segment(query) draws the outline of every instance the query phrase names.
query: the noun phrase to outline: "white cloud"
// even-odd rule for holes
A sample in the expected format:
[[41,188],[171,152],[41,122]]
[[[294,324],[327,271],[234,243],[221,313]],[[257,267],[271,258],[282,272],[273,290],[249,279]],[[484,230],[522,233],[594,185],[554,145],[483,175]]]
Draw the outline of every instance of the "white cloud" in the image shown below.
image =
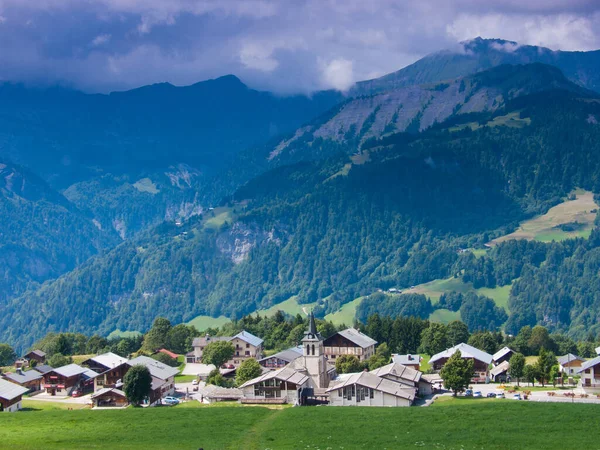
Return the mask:
[[342,91],[346,91],[354,84],[353,63],[352,61],[342,58],[337,58],[324,65],[322,74],[324,83],[326,87]]
[[92,41],[92,45],[95,46],[100,46],[109,42],[111,38],[111,34],[103,34],[96,36]]
[[6,17],[5,17],[1,15],[0,16],[0,24],[2,24],[6,22],[7,21]]
[[240,62],[247,68],[267,72],[271,72],[276,69],[279,65],[278,61],[272,56],[273,49],[258,43],[244,43],[240,51]]

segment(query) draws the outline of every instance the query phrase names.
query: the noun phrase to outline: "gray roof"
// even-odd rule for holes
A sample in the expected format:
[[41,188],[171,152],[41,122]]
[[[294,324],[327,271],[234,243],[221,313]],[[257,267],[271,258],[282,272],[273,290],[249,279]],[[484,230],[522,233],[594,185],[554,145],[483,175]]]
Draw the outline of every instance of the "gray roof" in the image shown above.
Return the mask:
[[510,367],[510,365],[508,361],[503,361],[502,363],[495,367],[490,371],[490,375],[492,376],[496,376],[508,371]]
[[35,350],[33,350],[27,353],[25,356],[27,356],[31,354],[35,354],[37,356],[42,357],[42,358],[46,356],[46,354],[44,351],[37,349]]
[[381,377],[386,377],[386,375],[391,375],[397,377],[410,383],[415,383],[419,381],[421,377],[422,373],[421,372],[400,364],[394,362],[387,365],[381,367],[370,372],[372,374]]
[[242,340],[247,343],[256,347],[262,345],[263,341],[262,339],[244,330],[243,331],[234,336],[229,340],[232,340],[238,338]]
[[263,381],[271,379],[277,379],[282,381],[286,381],[298,385],[302,385],[310,378],[306,375],[288,366],[281,369],[273,371],[269,371],[258,377],[248,381],[239,387],[241,388],[248,387]]
[[152,376],[160,379],[165,380],[179,373],[179,369],[167,365],[149,357],[145,356],[138,356],[138,357],[125,362],[132,367],[136,365],[142,365],[146,366],[149,370]]
[[202,390],[202,394],[205,398],[216,399],[226,399],[235,400],[239,399],[243,397],[243,393],[241,389],[237,388],[226,388],[213,385],[206,385]]
[[392,357],[392,361],[399,364],[406,365],[419,365],[420,363],[421,356],[417,354],[409,354],[403,355],[397,354],[393,354]]
[[117,395],[124,397],[126,397],[126,395],[123,391],[116,388],[104,388],[99,390],[90,397],[93,399],[99,397],[107,393],[111,393],[111,392]]
[[105,367],[109,369],[114,368],[126,362],[128,358],[124,358],[116,354],[111,352],[106,352],[108,353],[101,354],[88,359],[87,361],[92,361]]
[[23,387],[19,385],[6,380],[0,378],[0,398],[7,400],[12,400],[28,392],[28,389]]
[[561,356],[557,358],[558,363],[563,366],[569,363],[569,362],[580,361],[585,362],[586,360],[576,355],[570,354],[569,352],[569,354]]
[[259,360],[259,362],[265,361],[271,358],[277,358],[285,361],[289,363],[293,361],[299,357],[302,356],[303,350],[302,346],[296,346],[298,347],[293,347],[274,354],[266,357]]
[[87,368],[82,367],[76,364],[70,364],[68,365],[53,369],[54,372],[64,377],[69,378],[77,375],[81,375],[88,379],[93,378],[99,375],[99,374],[92,370]]
[[192,344],[193,347],[204,347],[208,344],[212,342],[223,341],[228,341],[232,339],[232,337],[215,337],[207,335],[206,336],[198,337],[193,339]]
[[39,365],[35,366],[35,370],[36,370],[42,374],[48,373],[49,372],[53,370],[54,368],[48,365]]
[[375,345],[377,342],[368,336],[364,334],[358,330],[353,328],[348,328],[348,329],[340,331],[336,334],[338,334],[349,340],[360,347],[365,348]]
[[41,379],[42,378],[42,374],[36,370],[32,369],[27,371],[17,371],[13,373],[4,373],[3,377],[13,382],[21,384]]
[[515,352],[511,349],[507,347],[503,347],[503,348],[496,352],[492,357],[493,361],[496,361],[508,354],[512,352],[513,353]]
[[413,401],[415,397],[415,388],[403,386],[402,384],[380,377],[368,372],[361,372],[359,373],[352,374],[341,383],[335,385],[326,390],[326,392],[330,392],[348,386],[357,384],[361,386],[384,392],[402,398]]
[[476,359],[487,364],[490,364],[492,360],[492,355],[489,354],[476,348],[464,343],[460,343],[460,344],[445,350],[437,354],[432,356],[429,361],[430,364],[441,359],[450,358],[457,350],[460,351],[463,358],[471,358]]
[[581,373],[587,369],[592,367],[598,364],[600,364],[600,356],[596,357],[596,358],[589,360],[582,364],[581,368],[578,371],[578,373]]

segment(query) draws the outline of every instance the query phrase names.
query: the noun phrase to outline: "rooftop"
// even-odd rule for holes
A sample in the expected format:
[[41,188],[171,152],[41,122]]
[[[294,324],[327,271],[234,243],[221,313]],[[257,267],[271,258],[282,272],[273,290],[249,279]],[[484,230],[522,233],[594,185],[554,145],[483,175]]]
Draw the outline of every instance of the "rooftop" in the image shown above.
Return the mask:
[[411,383],[417,382],[420,380],[422,373],[418,371],[398,363],[393,362],[381,367],[370,372],[372,374],[380,377],[384,377],[387,375],[391,375],[402,379],[407,381]]
[[53,370],[54,368],[48,365],[39,365],[39,364],[35,367],[35,371],[36,370],[42,374],[48,373],[49,372]]
[[0,398],[2,398],[9,401],[14,399],[21,395],[25,394],[29,390],[19,385],[6,380],[0,378]]
[[578,371],[578,373],[581,373],[585,371],[585,370],[595,366],[600,363],[600,356],[599,356],[595,358],[587,361],[583,363],[581,367]]
[[296,346],[298,347],[293,347],[279,352],[261,359],[258,361],[261,362],[267,360],[271,358],[277,358],[288,362],[291,362],[302,355],[303,351],[302,346]]
[[460,343],[460,344],[445,350],[431,357],[429,362],[430,364],[441,359],[450,358],[456,351],[460,351],[463,358],[472,358],[490,365],[493,357],[489,354],[485,352],[474,347],[464,343]]
[[392,357],[392,361],[399,364],[406,365],[419,365],[421,359],[420,355],[410,354],[403,355],[397,354],[393,354]]
[[160,379],[165,380],[179,373],[179,368],[171,367],[158,361],[146,356],[139,356],[126,362],[129,366],[142,365],[146,366],[149,370],[152,376]]
[[122,357],[116,354],[111,352],[106,353],[102,354],[92,357],[85,361],[84,361],[83,365],[89,361],[92,361],[105,367],[108,369],[114,368],[126,362],[127,358]]
[[74,377],[72,376],[82,375],[87,378],[93,378],[99,375],[96,372],[87,368],[82,367],[76,364],[71,364],[57,368],[51,370],[58,374],[67,378]]
[[[348,329],[340,331],[337,334],[349,340],[355,344],[363,348],[366,348],[377,344],[377,341],[364,334],[358,330],[354,328],[348,328]],[[329,340],[330,338],[326,339]]]
[[33,370],[24,371],[18,370],[13,373],[4,373],[3,376],[5,378],[16,383],[20,383],[20,384],[29,382],[40,379],[42,378],[42,374],[36,370],[32,369]]
[[585,359],[573,354],[569,353],[569,354],[564,355],[557,358],[559,364],[564,366],[565,364],[569,364],[570,362],[579,361],[583,362],[587,361]]
[[46,354],[44,351],[37,349],[35,350],[33,350],[26,354],[25,357],[29,356],[30,355],[35,355],[42,358],[46,356]]
[[511,364],[507,361],[503,361],[502,363],[495,367],[490,371],[490,375],[495,376],[499,375],[509,370]]
[[229,339],[232,340],[237,338],[247,343],[256,347],[262,345],[263,341],[262,339],[244,330],[239,333],[231,338]]
[[286,381],[298,385],[303,385],[309,378],[308,376],[287,366],[281,369],[267,372],[260,376],[246,382],[240,388],[248,387],[263,381],[271,379],[277,379],[282,381]]
[[325,391],[330,392],[344,387],[356,384],[393,395],[399,397],[412,401],[415,399],[415,388],[403,386],[399,383],[380,377],[369,372],[360,372],[358,373],[352,374],[341,383],[336,384]]
[[493,361],[496,361],[508,354],[512,352],[513,353],[515,352],[511,349],[507,347],[503,347],[503,348],[496,352],[492,357]]
[[108,393],[113,393],[120,396],[125,397],[126,397],[126,395],[123,391],[116,388],[104,388],[99,390],[91,396],[92,399],[96,398]]

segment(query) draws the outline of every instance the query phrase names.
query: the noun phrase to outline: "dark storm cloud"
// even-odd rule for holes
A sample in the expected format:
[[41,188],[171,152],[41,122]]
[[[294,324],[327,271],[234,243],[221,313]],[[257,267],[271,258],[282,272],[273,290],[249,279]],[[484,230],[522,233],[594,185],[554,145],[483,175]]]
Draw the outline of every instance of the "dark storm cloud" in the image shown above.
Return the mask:
[[544,45],[553,49],[586,50],[600,48],[600,2],[581,0],[508,0],[491,2],[475,0],[405,1],[401,0],[188,0],[0,0],[0,78],[6,80],[65,84],[89,91],[124,89],[161,81],[186,84],[229,73],[236,74],[251,86],[281,92],[306,92],[326,88],[346,89],[355,81],[381,75],[399,69],[426,54],[444,48],[458,47],[457,42],[478,36],[506,38],[524,44]]

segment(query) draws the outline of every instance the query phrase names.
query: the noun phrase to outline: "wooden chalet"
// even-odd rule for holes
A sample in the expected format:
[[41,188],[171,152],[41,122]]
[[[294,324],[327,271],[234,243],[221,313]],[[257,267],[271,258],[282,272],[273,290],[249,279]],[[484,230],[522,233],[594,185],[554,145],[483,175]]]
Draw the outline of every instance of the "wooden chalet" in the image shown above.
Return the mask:
[[23,356],[23,359],[30,361],[34,360],[38,363],[43,365],[46,361],[46,353],[41,350],[33,350]]
[[460,351],[462,359],[471,359],[474,363],[474,374],[472,380],[473,383],[486,382],[489,378],[489,367],[492,360],[492,355],[480,350],[465,343],[461,343],[444,351],[432,356],[429,362],[434,371],[439,372],[448,360],[455,352]]
[[0,379],[0,412],[14,412],[20,410],[22,407],[22,396],[27,393],[28,389],[4,379]]
[[70,395],[72,391],[76,389],[86,393],[94,390],[94,380],[99,374],[91,369],[85,368],[75,364],[69,364],[69,365],[53,369],[43,375],[43,382],[42,386],[46,391],[53,396],[57,394]]
[[41,389],[42,378],[42,374],[36,370],[32,369],[27,371],[23,371],[23,370],[19,368],[13,373],[6,373],[2,374],[3,378],[11,382],[19,385],[25,388],[30,392],[35,392]]
[[129,402],[124,392],[118,389],[114,388],[103,388],[98,391],[91,396],[93,407],[123,407],[128,406]]
[[340,356],[345,355],[354,355],[361,361],[367,361],[375,352],[375,346],[378,342],[354,328],[350,328],[338,332],[323,341],[323,345],[326,358],[333,361]]

